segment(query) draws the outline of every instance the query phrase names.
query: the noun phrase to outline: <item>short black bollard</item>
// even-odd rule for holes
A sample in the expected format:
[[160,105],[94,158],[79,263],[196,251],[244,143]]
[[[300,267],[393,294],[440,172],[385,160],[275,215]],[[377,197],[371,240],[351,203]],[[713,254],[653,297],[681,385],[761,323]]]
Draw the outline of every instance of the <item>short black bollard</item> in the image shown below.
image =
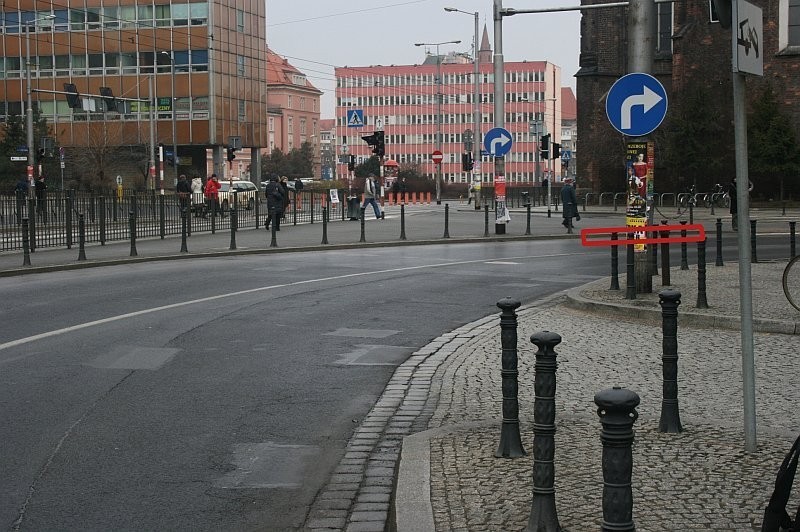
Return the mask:
[[234,194],[234,202],[233,207],[230,212],[230,243],[229,250],[237,250],[236,236],[238,219],[238,208],[236,204],[236,197]]
[[528,201],[525,206],[526,206],[526,217],[527,215],[526,222],[526,228],[525,235],[531,235],[531,205],[530,201]]
[[659,300],[662,310],[662,408],[658,431],[668,433],[680,433],[682,430],[679,413],[678,392],[678,348],[677,343],[678,307],[680,303],[681,293],[676,290],[667,289],[659,292]]
[[794,221],[789,222],[790,230],[790,258],[794,258],[796,255],[796,241],[795,237],[796,233],[796,222]]
[[[669,242],[661,242],[661,276],[662,286],[667,286],[671,285],[670,268]],[[668,231],[659,231],[661,238],[670,238],[670,232]],[[664,220],[661,224],[666,225],[668,221]]]
[[[688,263],[687,244],[684,240],[681,244],[681,263],[680,270],[688,270],[689,268]],[[685,238],[687,236],[687,232],[684,228],[681,231],[681,237]],[[685,220],[680,222],[681,225],[686,225],[687,222]]]
[[401,212],[400,210],[401,215],[401,219],[400,221],[401,223],[400,240],[406,240],[405,221],[405,204],[400,204]]
[[98,199],[99,203],[99,239],[101,246],[105,245],[106,239],[106,213],[105,196],[101,195]]
[[322,209],[322,238],[321,245],[328,245],[327,231],[328,215],[328,207],[324,206]]
[[488,203],[484,205],[485,221],[485,228],[484,237],[488,237],[490,236],[489,229],[489,207]]
[[360,238],[359,242],[366,242],[365,233],[365,210],[362,206],[359,213],[360,215]]
[[188,217],[187,211],[187,207],[183,207],[181,210],[181,244],[180,253],[188,253],[187,241]]
[[691,201],[689,204],[689,224],[693,224],[694,223],[693,210],[693,204]]
[[73,230],[72,215],[74,203],[73,191],[69,189],[66,193],[65,202],[65,232],[67,249],[71,249],[73,242]]
[[501,359],[502,368],[501,372],[502,382],[502,414],[503,418],[499,445],[495,453],[495,457],[514,458],[520,457],[526,454],[522,445],[519,429],[518,378],[517,331],[517,316],[515,311],[522,303],[518,301],[507,297],[497,302],[497,307],[502,310],[500,318],[502,354]]
[[[648,253],[648,257],[651,261],[652,273],[654,275],[659,275],[658,268],[658,244],[651,244],[646,246],[646,253]],[[652,232],[652,238],[659,238],[659,233],[657,230]]]
[[758,263],[757,250],[757,245],[756,228],[757,220],[751,218],[750,222],[751,230],[751,263]]
[[717,217],[716,222],[716,259],[715,266],[723,266],[722,247],[722,219]]
[[633,516],[633,496],[631,482],[633,465],[632,446],[634,439],[633,425],[638,417],[636,409],[640,402],[639,396],[632,391],[618,387],[614,387],[597,393],[594,398],[601,424],[603,488],[602,506],[603,510],[602,531],[635,531]]
[[29,218],[25,217],[21,219],[22,243],[23,249],[23,266],[31,266],[30,253],[29,241],[28,228],[28,219]]
[[449,204],[445,203],[444,225],[444,229],[443,238],[446,239],[450,238],[449,229]]
[[531,342],[537,346],[534,383],[535,402],[534,409],[533,474],[533,500],[527,530],[531,532],[539,532],[560,531],[556,509],[554,481],[555,475],[554,465],[555,408],[557,353],[553,350],[561,341],[560,335],[547,331],[542,331],[533,334],[530,338]]
[[86,260],[85,247],[85,225],[84,214],[80,212],[79,217],[78,225],[79,237],[79,250],[78,261]]
[[706,240],[698,242],[697,247],[698,265],[697,269],[698,275],[698,290],[696,308],[709,308],[706,293]]
[[159,235],[161,239],[165,239],[166,229],[166,222],[165,201],[165,197],[163,194],[159,196]]
[[[627,273],[626,276],[626,294],[625,299],[629,299],[631,300],[636,299],[635,261],[635,253],[633,244],[627,245],[626,268]],[[628,240],[633,238],[632,234],[628,232],[627,236]]]
[[618,234],[615,232],[611,234],[612,245],[611,246],[611,281],[610,290],[620,290],[618,275],[618,262],[619,264],[618,255],[619,255],[618,250],[619,246],[616,245],[612,242],[618,240]]
[[130,256],[133,257],[138,256],[136,245],[136,212],[132,209],[129,214],[129,221],[130,243]]
[[279,214],[277,209],[272,209],[270,214],[271,218],[271,224],[270,228],[271,232],[271,241],[269,247],[278,247],[277,240],[277,226],[279,218]]
[[35,216],[36,208],[36,199],[28,199],[28,210],[27,210],[29,217],[29,242],[30,252],[34,253],[37,247],[36,214]]

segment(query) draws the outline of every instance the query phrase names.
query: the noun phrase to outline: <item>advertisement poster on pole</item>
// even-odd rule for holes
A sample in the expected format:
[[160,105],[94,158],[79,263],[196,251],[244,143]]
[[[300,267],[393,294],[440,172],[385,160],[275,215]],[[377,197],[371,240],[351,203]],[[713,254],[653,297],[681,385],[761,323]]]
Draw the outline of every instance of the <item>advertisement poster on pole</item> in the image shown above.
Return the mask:
[[330,200],[333,205],[338,205],[339,203],[338,190],[336,189],[330,189],[329,192],[330,196]]
[[[625,161],[626,175],[627,204],[626,211],[626,226],[633,228],[647,226],[647,208],[648,198],[652,199],[654,192],[654,142],[629,142],[626,146],[626,157]],[[647,247],[643,244],[638,244],[633,247],[636,252],[644,252]],[[634,238],[645,238],[645,234],[640,231],[635,231]]]
[[496,223],[501,224],[505,224],[511,221],[510,215],[506,207],[506,180],[504,175],[497,175],[494,180],[495,188],[496,210]]

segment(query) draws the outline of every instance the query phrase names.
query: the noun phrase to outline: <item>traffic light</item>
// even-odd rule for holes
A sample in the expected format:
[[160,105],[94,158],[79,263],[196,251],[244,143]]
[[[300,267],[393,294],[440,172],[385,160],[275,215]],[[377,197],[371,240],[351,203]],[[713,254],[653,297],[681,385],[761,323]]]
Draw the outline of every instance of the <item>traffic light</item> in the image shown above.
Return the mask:
[[230,163],[232,161],[236,158],[235,152],[235,148],[231,147],[227,147],[227,159]]
[[558,143],[553,142],[553,146],[552,153],[552,158],[555,159],[559,158],[561,154],[561,145]]
[[116,98],[114,97],[112,89],[108,87],[100,87],[99,90],[104,102],[106,112],[113,111],[117,111]]
[[545,160],[549,158],[549,154],[550,134],[546,134],[541,137],[540,147],[541,157]]
[[355,155],[351,155],[349,156],[348,165],[348,171],[354,171],[355,169],[355,164],[356,160]]
[[75,84],[69,83],[64,83],[63,85],[68,105],[72,109],[81,107],[80,95],[77,89]]
[[467,172],[472,171],[474,167],[473,157],[471,152],[464,152],[462,155],[462,171]]
[[385,156],[385,136],[384,131],[375,131],[376,145],[372,152],[381,157]]

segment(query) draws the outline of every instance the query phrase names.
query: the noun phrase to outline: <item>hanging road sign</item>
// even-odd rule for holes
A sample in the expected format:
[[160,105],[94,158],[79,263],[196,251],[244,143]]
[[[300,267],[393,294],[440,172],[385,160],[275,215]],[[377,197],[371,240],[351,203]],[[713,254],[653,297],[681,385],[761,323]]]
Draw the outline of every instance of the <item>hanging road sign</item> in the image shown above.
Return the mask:
[[732,37],[734,50],[733,55],[733,71],[745,73],[759,76],[763,76],[763,24],[762,9],[745,0],[733,0],[734,10],[733,14],[736,22],[735,31],[732,31]]
[[10,159],[12,161],[27,161],[27,156],[11,156]]
[[655,77],[644,73],[632,73],[619,78],[612,86],[606,98],[606,112],[611,125],[621,133],[631,136],[644,136],[655,130],[665,118],[667,109],[667,95],[664,87]]
[[440,150],[435,150],[431,155],[431,159],[432,159],[434,163],[439,164],[442,162],[443,158],[443,154]]
[[364,127],[364,118],[362,109],[347,110],[347,127]]
[[498,157],[503,156],[510,151],[513,143],[511,135],[505,128],[496,127],[489,130],[484,137],[484,148],[489,154]]

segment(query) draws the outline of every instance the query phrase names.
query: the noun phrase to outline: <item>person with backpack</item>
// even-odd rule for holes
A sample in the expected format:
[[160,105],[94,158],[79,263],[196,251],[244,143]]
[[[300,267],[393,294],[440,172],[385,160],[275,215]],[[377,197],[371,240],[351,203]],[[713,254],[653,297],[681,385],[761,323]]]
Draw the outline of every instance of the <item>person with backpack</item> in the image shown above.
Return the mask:
[[384,219],[384,213],[382,213],[380,207],[377,202],[376,197],[379,193],[375,179],[375,174],[370,173],[365,181],[364,190],[364,201],[362,207],[362,209],[366,210],[366,206],[371,203],[373,207],[376,219]]
[[271,174],[269,178],[269,182],[266,187],[265,192],[267,200],[268,212],[268,217],[265,223],[265,229],[269,230],[271,221],[274,219],[276,232],[280,230],[280,220],[284,207],[284,193],[283,188],[279,182],[279,178],[277,174]]

